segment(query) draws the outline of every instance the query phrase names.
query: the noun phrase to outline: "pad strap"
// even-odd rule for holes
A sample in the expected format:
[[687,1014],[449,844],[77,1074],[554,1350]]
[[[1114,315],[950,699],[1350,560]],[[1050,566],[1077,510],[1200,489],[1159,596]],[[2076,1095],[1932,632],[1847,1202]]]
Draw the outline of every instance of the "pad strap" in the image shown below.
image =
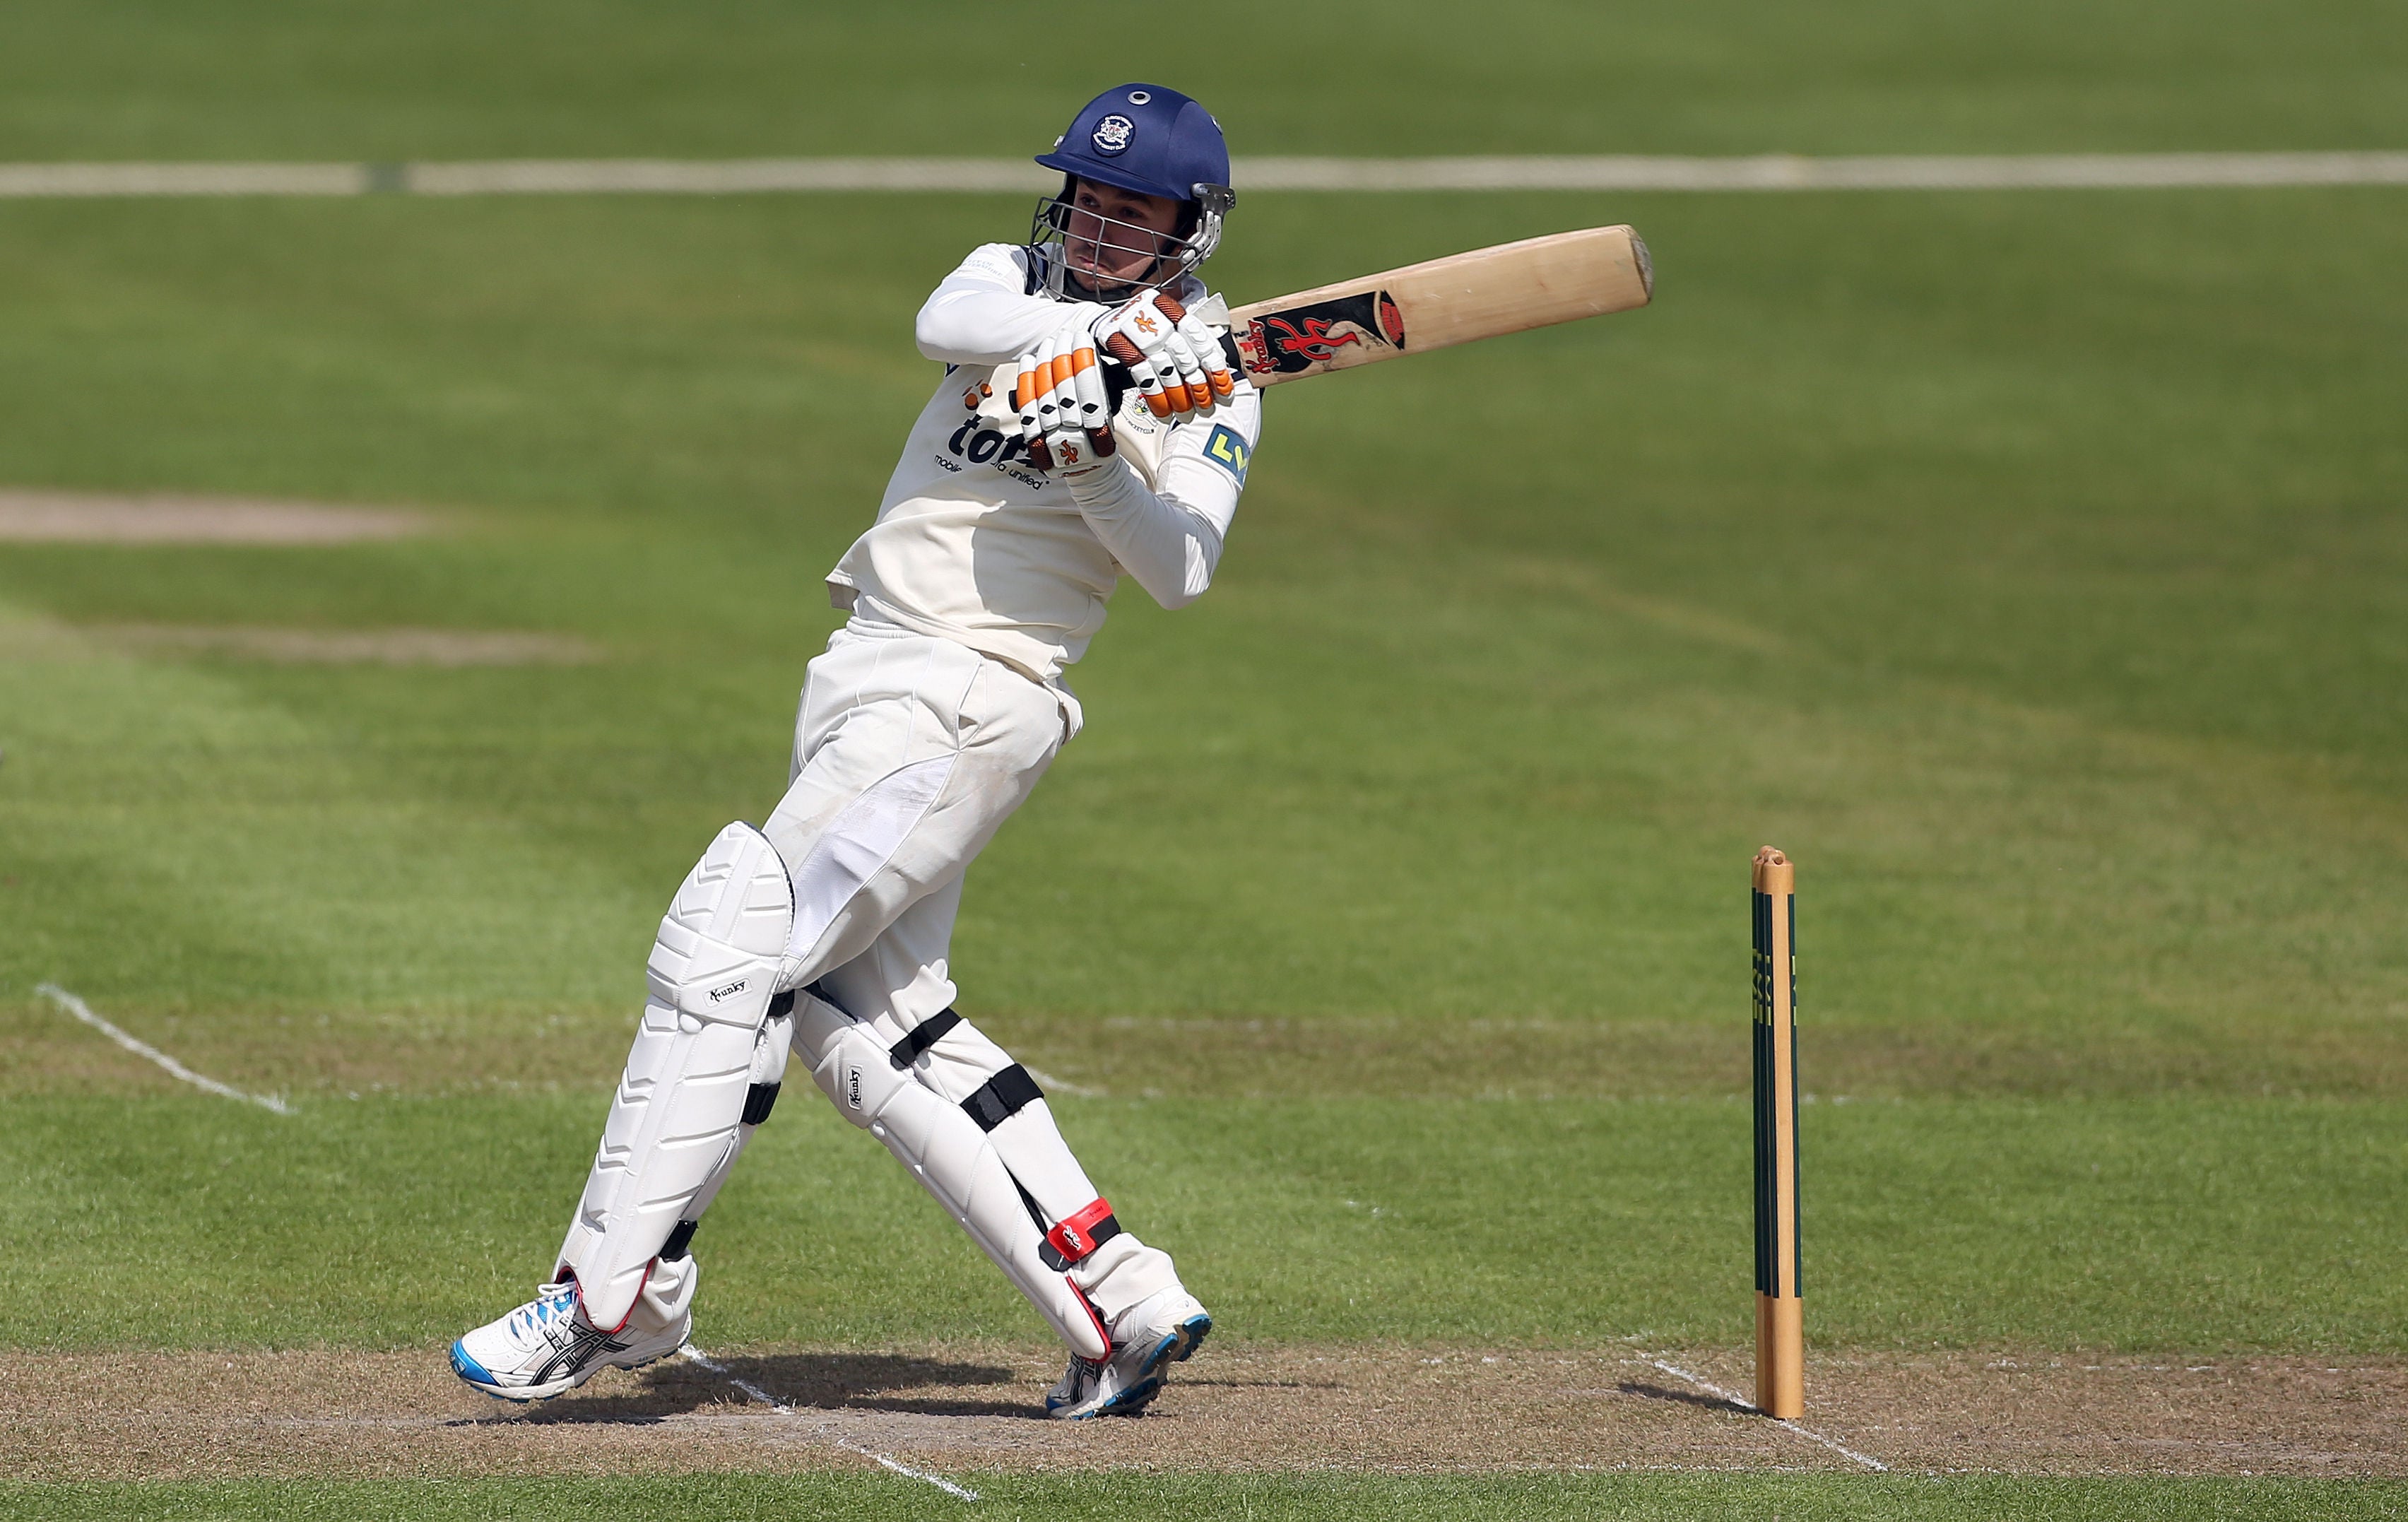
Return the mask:
[[997,1073],[963,1101],[961,1106],[984,1131],[992,1131],[1029,1103],[1043,1098],[1042,1091],[1020,1064],[1015,1063]]
[[1122,1233],[1108,1200],[1098,1198],[1089,1205],[1065,1218],[1046,1233],[1046,1240],[1064,1259],[1066,1267],[1082,1260],[1105,1242]]
[[692,1238],[698,1225],[698,1219],[687,1218],[678,1222],[657,1256],[663,1261],[675,1261],[686,1256]]
[[756,1083],[749,1086],[740,1120],[741,1125],[756,1127],[764,1123],[771,1113],[781,1087],[781,1084],[774,1083],[766,1084]]
[[904,1070],[962,1021],[956,1011],[949,1007],[917,1026],[889,1050],[889,1060],[896,1070]]

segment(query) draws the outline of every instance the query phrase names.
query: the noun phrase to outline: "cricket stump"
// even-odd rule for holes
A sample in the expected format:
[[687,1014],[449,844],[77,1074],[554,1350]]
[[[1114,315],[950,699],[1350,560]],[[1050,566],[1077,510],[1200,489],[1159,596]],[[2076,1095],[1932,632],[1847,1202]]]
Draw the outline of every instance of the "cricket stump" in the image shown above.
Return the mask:
[[1768,845],[1756,855],[1753,868],[1754,975],[1754,1114],[1756,1313],[1756,1406],[1766,1414],[1785,1420],[1803,1415],[1803,1353],[1797,1187],[1798,1167],[1794,867],[1781,852]]

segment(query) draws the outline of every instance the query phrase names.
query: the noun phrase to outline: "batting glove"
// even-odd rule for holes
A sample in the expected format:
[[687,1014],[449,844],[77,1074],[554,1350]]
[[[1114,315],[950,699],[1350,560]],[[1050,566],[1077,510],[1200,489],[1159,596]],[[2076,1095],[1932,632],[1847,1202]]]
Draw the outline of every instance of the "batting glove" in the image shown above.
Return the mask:
[[1163,292],[1147,292],[1097,321],[1094,331],[1109,353],[1127,368],[1150,409],[1159,419],[1211,410],[1216,402],[1230,395],[1235,388],[1217,337],[1173,297]]
[[1100,467],[1116,452],[1102,375],[1086,319],[1068,323],[1020,360],[1014,397],[1029,462],[1040,469],[1072,476]]

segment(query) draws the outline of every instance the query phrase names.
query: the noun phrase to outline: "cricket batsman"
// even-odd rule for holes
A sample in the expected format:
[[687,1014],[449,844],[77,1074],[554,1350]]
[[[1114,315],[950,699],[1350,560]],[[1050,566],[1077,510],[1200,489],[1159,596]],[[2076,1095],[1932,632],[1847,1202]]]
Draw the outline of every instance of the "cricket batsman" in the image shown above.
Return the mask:
[[[1192,309],[1207,296],[1195,271],[1214,250],[1234,198],[1222,131],[1200,104],[1162,86],[1130,85],[1099,95],[1039,162],[1065,178],[1038,206],[1027,243],[979,247],[932,294],[916,319],[918,349],[947,369],[909,435],[875,520],[827,577],[834,603],[851,616],[807,668],[786,792],[764,826],[727,825],[678,889],[647,963],[648,999],[582,1194],[547,1283],[531,1302],[458,1339],[450,1355],[459,1377],[489,1394],[520,1401],[558,1396],[605,1368],[633,1368],[675,1353],[687,1340],[700,1271],[691,1246],[698,1223],[777,1098],[792,1055],[827,1100],[906,1166],[1069,1346],[1068,1370],[1044,1400],[1056,1418],[1140,1414],[1213,1325],[1166,1254],[1124,1226],[1068,1146],[1029,1073],[955,1010],[948,951],[967,869],[1082,724],[1064,670],[1082,655],[1124,575],[1170,610],[1197,599],[1211,581],[1259,431],[1259,398]],[[1000,404],[986,378],[1016,360],[1019,382]],[[1104,380],[1108,354],[1131,380],[1116,409]]]

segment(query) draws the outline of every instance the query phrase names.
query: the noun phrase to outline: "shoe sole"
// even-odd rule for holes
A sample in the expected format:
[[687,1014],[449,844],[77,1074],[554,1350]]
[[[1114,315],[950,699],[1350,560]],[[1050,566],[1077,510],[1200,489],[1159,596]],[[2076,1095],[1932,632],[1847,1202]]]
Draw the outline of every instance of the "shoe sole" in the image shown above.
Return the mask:
[[[685,1340],[681,1337],[676,1345],[624,1361],[600,1360],[566,1378],[546,1385],[511,1387],[490,1383],[492,1376],[466,1356],[456,1340],[450,1352],[450,1360],[454,1373],[473,1388],[492,1398],[514,1403],[530,1403],[553,1399],[581,1386],[605,1369],[638,1370],[670,1357],[681,1350]],[[472,1369],[486,1376],[483,1380],[469,1372]]]
[[1198,1313],[1167,1333],[1140,1369],[1140,1382],[1118,1393],[1094,1409],[1068,1419],[1082,1420],[1103,1416],[1138,1416],[1160,1394],[1165,1381],[1160,1371],[1168,1363],[1186,1361],[1213,1328],[1210,1313]]
[[[1191,1357],[1212,1329],[1213,1322],[1209,1313],[1200,1312],[1176,1328],[1173,1334],[1179,1344],[1166,1361],[1182,1362]],[[1162,1359],[1159,1356],[1152,1367],[1158,1367]]]

